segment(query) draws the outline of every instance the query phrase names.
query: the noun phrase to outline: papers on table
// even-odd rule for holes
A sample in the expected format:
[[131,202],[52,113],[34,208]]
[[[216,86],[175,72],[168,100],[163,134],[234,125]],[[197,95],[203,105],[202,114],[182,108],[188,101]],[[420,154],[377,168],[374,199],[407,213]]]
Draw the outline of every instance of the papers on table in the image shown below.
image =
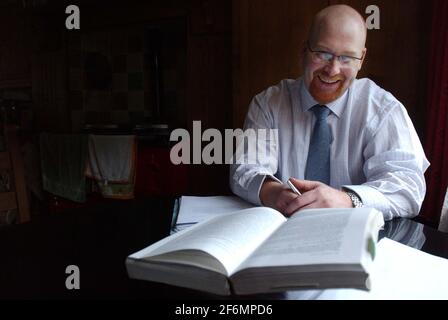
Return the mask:
[[194,224],[222,214],[226,214],[240,210],[253,207],[255,206],[235,196],[214,196],[206,197],[186,196],[182,196],[178,202],[177,214],[173,219],[173,232],[180,231]]

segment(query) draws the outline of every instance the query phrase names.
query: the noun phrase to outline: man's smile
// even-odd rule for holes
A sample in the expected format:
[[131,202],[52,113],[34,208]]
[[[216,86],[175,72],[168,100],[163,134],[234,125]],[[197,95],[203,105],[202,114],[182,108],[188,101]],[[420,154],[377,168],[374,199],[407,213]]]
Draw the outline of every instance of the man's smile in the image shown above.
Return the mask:
[[329,79],[325,78],[320,75],[316,76],[318,77],[320,81],[326,84],[335,84],[341,81],[340,79]]

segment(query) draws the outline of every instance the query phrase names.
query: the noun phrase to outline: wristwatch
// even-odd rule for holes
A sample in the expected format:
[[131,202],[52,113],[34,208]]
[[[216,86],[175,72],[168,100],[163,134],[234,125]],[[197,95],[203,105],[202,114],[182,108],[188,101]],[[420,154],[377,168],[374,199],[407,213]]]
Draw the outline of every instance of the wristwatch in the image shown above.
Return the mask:
[[350,198],[351,199],[353,208],[359,208],[363,207],[363,205],[362,201],[359,196],[355,193],[350,191],[346,191],[347,194]]

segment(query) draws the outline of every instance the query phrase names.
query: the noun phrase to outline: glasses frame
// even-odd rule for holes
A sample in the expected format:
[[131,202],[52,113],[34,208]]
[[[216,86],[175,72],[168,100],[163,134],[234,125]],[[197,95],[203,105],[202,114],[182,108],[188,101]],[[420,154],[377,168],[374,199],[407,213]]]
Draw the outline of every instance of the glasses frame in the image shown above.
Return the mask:
[[[331,52],[326,51],[322,50],[312,50],[308,41],[305,43],[307,44],[307,48],[311,53],[316,54],[326,54],[331,55],[331,59],[329,60],[322,59],[318,57],[317,58],[322,61],[326,63],[329,63],[335,59],[337,59],[338,62],[343,65],[349,65],[356,60],[358,61],[362,61],[364,57],[364,51],[361,57],[362,58],[360,58],[348,55],[337,55]],[[341,56],[342,57],[350,58],[349,59],[347,63],[345,63],[341,60]]]

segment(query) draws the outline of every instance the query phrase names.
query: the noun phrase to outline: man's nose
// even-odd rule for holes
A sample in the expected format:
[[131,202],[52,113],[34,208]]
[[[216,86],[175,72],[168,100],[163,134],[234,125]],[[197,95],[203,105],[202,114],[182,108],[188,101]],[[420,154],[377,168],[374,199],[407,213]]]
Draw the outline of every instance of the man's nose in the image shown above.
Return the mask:
[[332,60],[328,62],[325,68],[325,70],[330,77],[334,76],[340,73],[340,65],[339,61],[335,58],[332,59]]

